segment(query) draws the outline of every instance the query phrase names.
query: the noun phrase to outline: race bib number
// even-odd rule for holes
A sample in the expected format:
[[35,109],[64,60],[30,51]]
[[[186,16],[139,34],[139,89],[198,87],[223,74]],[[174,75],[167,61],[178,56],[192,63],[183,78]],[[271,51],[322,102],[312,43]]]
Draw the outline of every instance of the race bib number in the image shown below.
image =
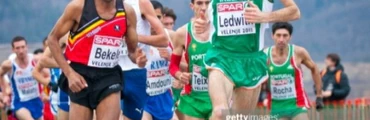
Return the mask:
[[236,2],[218,3],[217,6],[217,31],[218,36],[228,36],[239,35],[252,34],[256,33],[255,23],[250,23],[244,19],[243,15],[244,11],[244,10],[247,6],[248,5],[246,1],[244,2]]
[[172,84],[171,78],[169,74],[168,73],[168,69],[164,68],[162,69],[152,70],[148,70],[147,88],[146,91],[148,95],[153,96],[158,95],[164,93],[171,88]]
[[92,67],[105,68],[112,68],[117,65],[118,65],[118,63],[120,52],[122,38],[121,38],[106,36],[95,35],[89,59],[88,65]]
[[287,77],[279,79],[272,79],[274,78],[272,74],[271,79],[271,87],[272,99],[281,100],[287,99],[296,98],[296,93],[294,77],[292,76]]
[[22,78],[18,78],[15,80],[16,82],[18,93],[19,93],[20,101],[26,101],[39,97],[39,91],[37,82],[31,77],[20,77]]
[[202,76],[200,71],[201,69],[201,67],[194,65],[193,64],[192,80],[192,89],[195,91],[203,92],[207,92],[208,90],[208,79],[206,77]]

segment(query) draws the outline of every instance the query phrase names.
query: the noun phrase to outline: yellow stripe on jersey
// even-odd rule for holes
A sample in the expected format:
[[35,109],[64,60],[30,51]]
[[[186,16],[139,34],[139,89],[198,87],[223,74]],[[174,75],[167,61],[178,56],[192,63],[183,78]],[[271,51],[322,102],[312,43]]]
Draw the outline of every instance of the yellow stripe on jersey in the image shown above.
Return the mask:
[[95,22],[90,25],[88,26],[90,27],[88,27],[79,33],[77,34],[72,38],[72,36],[69,36],[69,39],[68,39],[71,44],[73,44],[77,41],[76,40],[81,38],[81,37],[89,32],[98,26],[106,22],[103,20],[99,20]]

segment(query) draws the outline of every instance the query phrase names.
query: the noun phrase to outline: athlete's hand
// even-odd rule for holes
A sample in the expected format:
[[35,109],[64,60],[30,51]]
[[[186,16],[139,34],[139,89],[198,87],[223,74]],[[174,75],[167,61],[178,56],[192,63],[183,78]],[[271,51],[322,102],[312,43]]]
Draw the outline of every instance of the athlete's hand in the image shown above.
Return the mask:
[[136,64],[140,67],[142,68],[145,67],[147,60],[145,53],[141,50],[143,49],[138,48],[136,51],[136,53],[135,53],[137,57],[136,58]]
[[249,1],[248,6],[246,9],[245,7],[244,18],[247,22],[254,23],[264,23],[262,22],[266,21],[268,14],[263,12],[260,12],[262,11],[258,8],[259,7],[252,2],[250,2]]
[[191,74],[187,72],[182,72],[179,77],[178,77],[180,82],[184,84],[189,84],[189,82],[191,79]]
[[87,84],[85,79],[79,74],[72,70],[70,74],[67,74],[69,75],[65,77],[67,77],[70,90],[74,93],[81,91],[83,89],[88,87],[88,84]]
[[323,99],[322,97],[317,97],[316,100],[316,110],[318,111],[322,110],[324,106]]
[[205,32],[209,27],[210,22],[209,21],[206,16],[205,12],[203,12],[199,10],[199,12],[198,10],[199,15],[197,15],[194,21],[194,29],[196,34],[201,34]]
[[161,57],[164,58],[169,61],[170,59],[170,55],[169,51],[165,48],[157,48]]
[[8,106],[10,106],[10,95],[2,94],[1,92],[0,101],[0,105],[1,103],[0,108],[4,108]]
[[183,88],[184,84],[183,84],[178,80],[174,80],[173,82],[173,86],[172,84],[173,88],[179,89]]

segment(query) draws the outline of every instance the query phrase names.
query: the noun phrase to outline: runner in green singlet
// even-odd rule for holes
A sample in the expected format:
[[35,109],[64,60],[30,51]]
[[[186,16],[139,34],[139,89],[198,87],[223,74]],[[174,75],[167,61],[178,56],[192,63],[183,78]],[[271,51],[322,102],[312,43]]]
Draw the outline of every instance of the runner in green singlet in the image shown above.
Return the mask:
[[204,60],[209,70],[209,90],[213,106],[213,119],[222,119],[222,110],[230,108],[231,98],[232,100],[232,108],[238,111],[241,110],[254,110],[257,103],[258,96],[260,91],[260,84],[266,80],[268,76],[266,62],[266,56],[262,51],[264,43],[263,38],[265,30],[268,27],[267,22],[288,21],[297,19],[301,16],[298,8],[293,0],[280,0],[285,7],[282,9],[272,12],[272,5],[273,0],[212,0],[210,7],[208,12],[195,20],[196,33],[201,33],[208,29],[211,29],[212,48],[208,50]]
[[[173,76],[178,80],[185,84],[182,96],[180,98],[178,108],[179,111],[184,114],[184,117],[178,119],[191,120],[201,120],[208,119],[211,115],[212,111],[212,107],[210,98],[208,92],[208,72],[203,61],[205,55],[207,51],[211,46],[209,38],[209,31],[200,34],[196,34],[193,30],[193,21],[191,21],[180,28],[176,31],[176,35],[174,45],[173,53],[171,58],[170,67],[170,71]],[[195,18],[201,12],[205,13],[210,0],[191,0],[191,7],[195,13]],[[179,62],[181,58],[183,50],[185,54],[186,61],[188,65],[187,72],[181,72],[179,69]],[[176,71],[175,68],[176,65]]]
[[282,120],[287,120],[291,119],[296,120],[308,120],[307,109],[311,107],[303,86],[303,78],[301,66],[302,64],[311,70],[312,77],[314,81],[317,93],[317,97],[316,101],[317,105],[317,109],[321,109],[323,105],[322,98],[321,85],[321,81],[320,77],[319,70],[314,62],[305,48],[295,45],[289,44],[293,30],[292,25],[286,22],[277,22],[272,27],[272,38],[275,43],[275,45],[264,50],[267,54],[268,58],[267,64],[269,73],[269,78],[268,82],[269,94],[268,96],[270,105],[269,106],[271,110],[271,115],[276,116]]

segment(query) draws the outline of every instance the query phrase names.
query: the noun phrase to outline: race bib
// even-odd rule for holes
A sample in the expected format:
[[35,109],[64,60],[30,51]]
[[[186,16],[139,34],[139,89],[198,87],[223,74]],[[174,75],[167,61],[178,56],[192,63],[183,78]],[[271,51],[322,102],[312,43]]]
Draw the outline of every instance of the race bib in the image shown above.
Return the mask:
[[203,92],[207,92],[208,90],[208,79],[206,77],[202,76],[200,71],[201,69],[201,67],[194,65],[193,64],[192,80],[192,89],[195,91]]
[[217,31],[218,36],[228,36],[239,35],[252,34],[256,33],[255,23],[250,23],[245,20],[243,16],[244,10],[247,6],[247,1],[243,1],[245,2],[236,2],[218,3],[217,6]]
[[171,88],[172,84],[171,78],[169,74],[168,73],[168,69],[164,68],[163,69],[151,70],[146,71],[148,72],[147,77],[148,77],[147,82],[147,87],[146,91],[148,95],[153,96],[158,95],[164,93]]
[[279,79],[272,79],[274,77],[271,77],[271,86],[272,99],[281,100],[287,99],[296,98],[296,93],[294,77],[292,76],[288,76],[290,77],[287,77]]
[[95,35],[93,43],[91,50],[89,59],[88,66],[102,68],[112,68],[117,65],[118,65],[118,59],[120,54],[121,44],[122,38],[113,37],[107,36]]
[[123,40],[121,46],[120,52],[120,56],[127,56],[128,54],[128,50],[127,45],[125,40]]
[[15,79],[15,80],[17,87],[18,92],[20,99],[20,101],[26,101],[39,97],[39,91],[37,82],[31,77],[22,77]]

